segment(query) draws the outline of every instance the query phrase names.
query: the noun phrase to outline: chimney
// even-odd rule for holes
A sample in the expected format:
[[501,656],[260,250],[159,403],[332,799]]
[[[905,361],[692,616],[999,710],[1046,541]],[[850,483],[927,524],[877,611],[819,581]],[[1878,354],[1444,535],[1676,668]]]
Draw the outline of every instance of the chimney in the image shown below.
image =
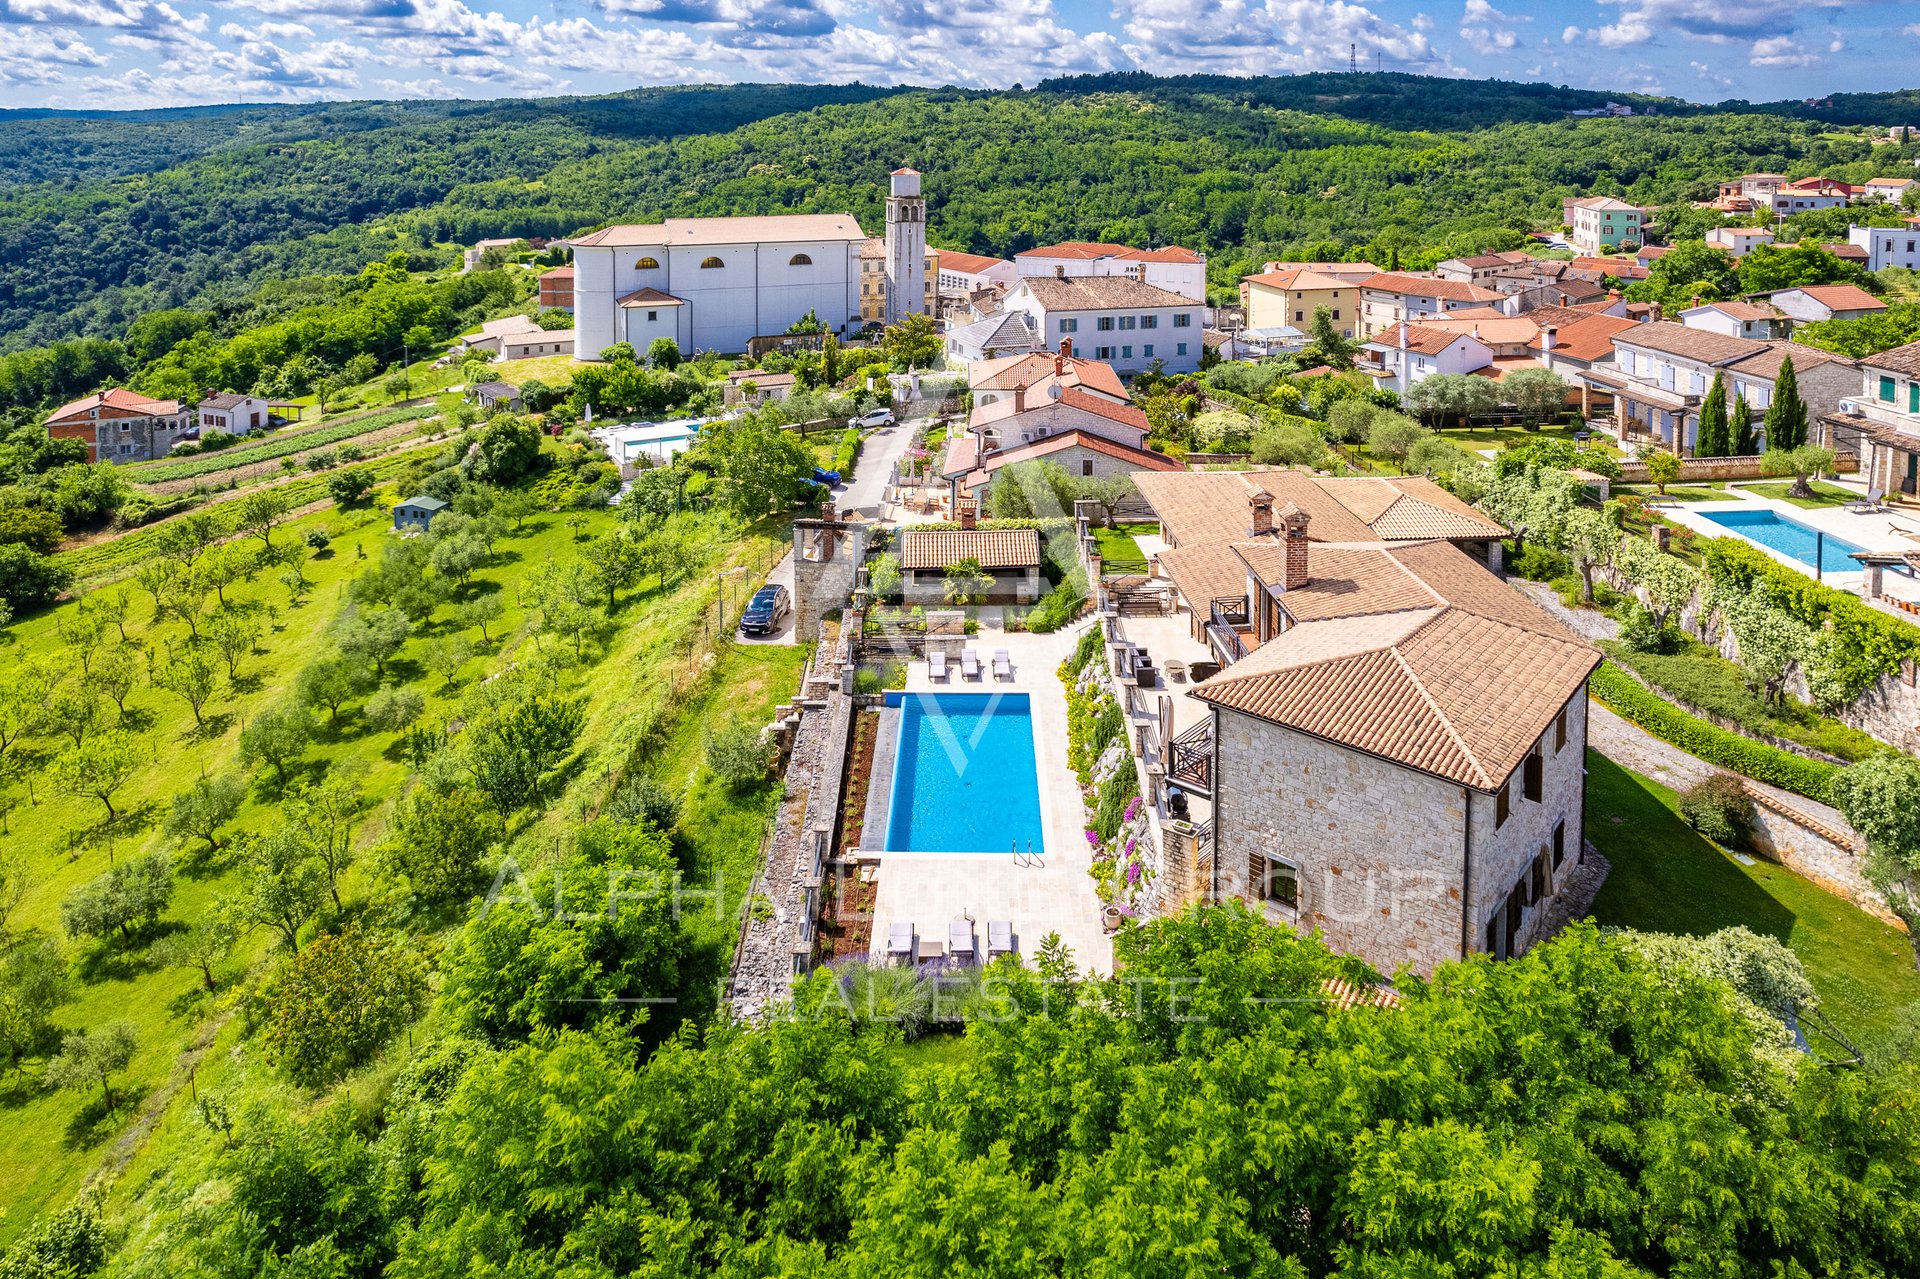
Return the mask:
[[1303,589],[1309,582],[1309,544],[1307,532],[1310,517],[1290,501],[1281,509],[1280,518],[1285,530],[1285,549],[1284,590]]
[[957,512],[961,530],[972,530],[976,528],[977,522],[977,499],[961,499],[957,505]]
[[1557,330],[1555,326],[1549,325],[1542,327],[1540,335],[1541,341],[1541,348],[1543,352],[1551,352],[1554,348]]
[[1262,488],[1249,496],[1250,520],[1248,531],[1250,537],[1264,536],[1274,532],[1273,515],[1273,496]]
[[824,522],[831,523],[835,522],[837,517],[834,502],[829,498],[823,502],[821,518]]
[[1663,305],[1658,301],[1654,301],[1649,304],[1650,308],[1649,314],[1653,321],[1660,321],[1663,317]]
[[1694,295],[1690,301],[1690,307],[1697,308],[1701,305],[1702,300],[1699,295]]
[[1064,359],[1069,359],[1073,358],[1073,341],[1071,337],[1062,337],[1059,348],[1059,353]]
[[1056,354],[1054,358],[1054,374],[1057,379],[1064,375],[1064,356],[1060,354]]
[[1026,387],[1018,384],[1014,389],[1013,393],[1014,413],[1024,412]]

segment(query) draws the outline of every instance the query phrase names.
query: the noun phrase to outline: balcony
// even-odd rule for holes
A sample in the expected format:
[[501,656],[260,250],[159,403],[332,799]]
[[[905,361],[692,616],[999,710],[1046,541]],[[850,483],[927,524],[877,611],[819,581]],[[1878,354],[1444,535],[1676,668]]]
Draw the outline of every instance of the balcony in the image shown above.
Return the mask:
[[1208,717],[1169,742],[1167,779],[1189,793],[1211,798],[1213,789],[1212,769],[1213,755],[1212,717]]
[[1244,597],[1216,597],[1210,602],[1208,623],[1206,628],[1210,641],[1225,665],[1245,658],[1249,650],[1244,637],[1251,634],[1250,614]]

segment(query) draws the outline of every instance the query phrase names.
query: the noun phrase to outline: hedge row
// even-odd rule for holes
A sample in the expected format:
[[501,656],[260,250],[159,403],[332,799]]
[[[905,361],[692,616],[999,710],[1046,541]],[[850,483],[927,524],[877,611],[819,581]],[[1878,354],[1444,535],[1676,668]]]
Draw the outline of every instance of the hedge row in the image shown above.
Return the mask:
[[195,455],[185,459],[129,468],[127,475],[137,483],[158,483],[192,478],[274,459],[309,449],[319,448],[406,421],[437,413],[436,405],[429,403],[348,419],[318,429],[273,437],[258,444],[231,447],[211,453]]
[[850,479],[862,445],[862,436],[859,428],[851,427],[844,432],[834,455],[832,469],[840,474],[843,479]]
[[1594,672],[1589,685],[1591,695],[1618,715],[1655,736],[1717,767],[1823,802],[1828,800],[1831,782],[1840,770],[1836,766],[1807,758],[1743,737],[1681,711],[1608,662]]
[[1229,406],[1255,419],[1256,424],[1296,426],[1320,432],[1326,424],[1317,419],[1279,409],[1234,392],[1207,387],[1204,398]]

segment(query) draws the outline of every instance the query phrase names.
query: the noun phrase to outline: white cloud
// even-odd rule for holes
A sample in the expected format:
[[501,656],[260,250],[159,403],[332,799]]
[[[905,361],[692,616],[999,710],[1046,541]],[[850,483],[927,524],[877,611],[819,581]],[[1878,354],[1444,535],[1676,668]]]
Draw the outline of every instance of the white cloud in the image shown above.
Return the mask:
[[1820,60],[1820,54],[1807,51],[1802,43],[1792,36],[1774,36],[1755,41],[1750,51],[1749,62],[1751,66],[1788,68],[1809,66]]
[[1425,35],[1383,20],[1367,7],[1342,0],[1115,0],[1113,13],[1123,27],[1122,48],[1139,67],[1233,74],[1269,74],[1324,70],[1345,66],[1351,44],[1363,64],[1375,59],[1432,72],[1452,71],[1450,64],[1432,65],[1438,57]]
[[1517,33],[1510,24],[1516,21],[1531,21],[1530,17],[1515,18],[1500,11],[1486,0],[1466,0],[1459,35],[1474,50],[1484,56],[1491,56],[1514,48],[1518,42]]
[[71,29],[42,27],[22,28],[0,28],[0,83],[16,85],[57,85],[64,81],[72,68],[102,68],[109,60]]
[[1431,16],[1422,12],[1414,15],[1410,22],[1411,27],[1415,30],[1424,33],[1429,33],[1434,29],[1435,23]]
[[1845,37],[1838,30],[1829,32],[1830,37],[1828,48],[1828,53],[1841,53],[1847,48]]
[[1716,71],[1713,67],[1706,63],[1698,60],[1691,60],[1688,65],[1698,78],[1722,87],[1731,87],[1732,83],[1730,79]]

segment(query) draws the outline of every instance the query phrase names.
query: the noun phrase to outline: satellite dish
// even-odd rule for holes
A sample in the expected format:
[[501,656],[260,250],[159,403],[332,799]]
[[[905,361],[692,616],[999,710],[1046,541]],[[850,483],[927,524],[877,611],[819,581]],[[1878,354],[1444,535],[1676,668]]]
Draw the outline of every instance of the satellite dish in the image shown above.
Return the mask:
[[1061,397],[1063,388],[1056,382],[1048,387],[1048,395],[1051,400],[1058,401]]

